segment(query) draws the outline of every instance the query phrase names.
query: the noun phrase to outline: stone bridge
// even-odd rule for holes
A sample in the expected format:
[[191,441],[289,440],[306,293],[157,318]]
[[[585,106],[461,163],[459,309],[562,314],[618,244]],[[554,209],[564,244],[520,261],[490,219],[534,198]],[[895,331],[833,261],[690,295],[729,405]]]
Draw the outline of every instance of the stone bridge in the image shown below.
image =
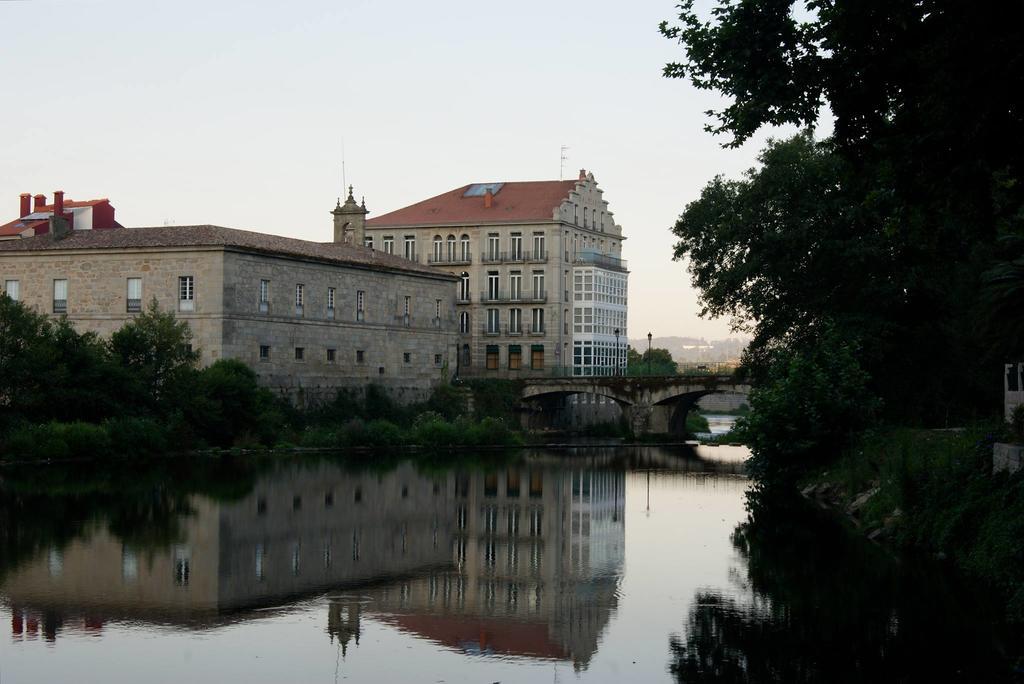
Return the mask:
[[522,389],[522,398],[527,409],[527,421],[532,416],[534,424],[543,421],[545,412],[549,415],[559,410],[566,396],[578,394],[603,396],[618,404],[629,421],[634,434],[661,433],[684,434],[686,415],[701,397],[714,393],[730,393],[749,394],[750,385],[738,382],[733,375],[684,376],[646,377],[607,376],[546,378],[526,381]]

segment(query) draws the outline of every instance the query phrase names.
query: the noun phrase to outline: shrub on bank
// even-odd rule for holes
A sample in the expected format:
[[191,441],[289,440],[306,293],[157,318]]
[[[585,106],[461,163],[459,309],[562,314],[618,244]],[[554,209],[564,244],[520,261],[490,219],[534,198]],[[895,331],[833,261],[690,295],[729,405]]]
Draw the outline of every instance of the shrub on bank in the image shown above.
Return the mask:
[[89,458],[107,455],[111,450],[111,440],[105,428],[99,425],[81,422],[63,423],[52,422],[33,426],[27,424],[15,429],[7,438],[4,451],[7,460],[31,460]]

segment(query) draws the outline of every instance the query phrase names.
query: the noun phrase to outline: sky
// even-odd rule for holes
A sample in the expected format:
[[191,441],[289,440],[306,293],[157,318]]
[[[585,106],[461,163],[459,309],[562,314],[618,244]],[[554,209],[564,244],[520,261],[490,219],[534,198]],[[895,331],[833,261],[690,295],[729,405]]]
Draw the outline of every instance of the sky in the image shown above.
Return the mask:
[[51,194],[61,188],[72,199],[109,198],[126,226],[208,223],[320,241],[332,240],[331,210],[342,191],[342,157],[346,179],[365,200],[372,217],[471,182],[558,179],[561,146],[568,145],[565,178],[575,178],[581,167],[593,172],[627,238],[623,252],[630,266],[629,333],[632,338],[675,335],[714,338],[730,336],[728,320],[703,320],[684,263],[672,262],[672,226],[681,211],[717,173],[735,177],[751,166],[767,138],[792,131],[765,131],[740,149],[722,149],[723,138],[705,133],[706,111],[724,104],[716,95],[661,76],[664,63],[682,58],[681,47],[658,34],[658,22],[675,17],[673,0],[471,2],[247,1],[0,0],[0,24],[7,28],[0,46],[0,203],[14,219],[20,192]]

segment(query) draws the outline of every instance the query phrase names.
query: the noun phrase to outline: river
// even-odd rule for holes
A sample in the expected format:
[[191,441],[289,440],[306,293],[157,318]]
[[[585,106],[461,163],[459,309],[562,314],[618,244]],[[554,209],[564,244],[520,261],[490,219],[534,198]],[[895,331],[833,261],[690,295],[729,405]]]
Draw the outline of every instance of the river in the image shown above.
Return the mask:
[[525,452],[448,460],[375,459],[371,464],[341,457],[228,462],[215,460],[22,469],[0,471],[0,619],[0,682],[147,682],[682,682],[993,681],[1008,676],[1007,637],[982,598],[938,566],[903,560],[845,530],[834,518],[797,502],[749,500],[741,447],[650,447]]

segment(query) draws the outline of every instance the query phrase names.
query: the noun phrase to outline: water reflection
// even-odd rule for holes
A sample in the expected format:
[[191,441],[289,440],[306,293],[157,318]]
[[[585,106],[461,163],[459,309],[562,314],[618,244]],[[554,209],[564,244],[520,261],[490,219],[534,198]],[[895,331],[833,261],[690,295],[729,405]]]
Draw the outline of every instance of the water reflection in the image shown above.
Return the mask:
[[693,600],[684,634],[670,638],[671,670],[680,683],[712,682],[777,683],[819,682],[1014,681],[1005,635],[996,627],[994,606],[985,606],[984,595],[923,559],[900,559],[844,529],[833,515],[817,511],[798,498],[770,497],[753,491],[748,497],[749,519],[737,528],[732,538],[742,566],[734,573],[732,587],[699,590]]
[[[610,451],[564,463],[556,456],[525,458],[499,468],[419,470],[407,462],[386,471],[351,471],[327,461],[277,467],[254,480],[247,494],[233,499],[199,494],[132,492],[128,508],[139,515],[102,514],[108,507],[79,516],[66,535],[42,535],[48,546],[37,544],[7,565],[2,588],[10,606],[14,639],[56,639],[63,630],[99,635],[108,622],[130,620],[199,630],[265,615],[263,608],[284,607],[305,596],[329,593],[327,636],[345,649],[358,642],[363,618],[370,617],[442,646],[468,653],[549,658],[584,666],[596,652],[599,636],[615,610],[625,551],[624,463],[622,454]],[[678,465],[678,458],[645,448],[625,459],[655,467]],[[35,508],[34,518],[47,518],[45,509]],[[141,530],[160,531],[146,538]]]

